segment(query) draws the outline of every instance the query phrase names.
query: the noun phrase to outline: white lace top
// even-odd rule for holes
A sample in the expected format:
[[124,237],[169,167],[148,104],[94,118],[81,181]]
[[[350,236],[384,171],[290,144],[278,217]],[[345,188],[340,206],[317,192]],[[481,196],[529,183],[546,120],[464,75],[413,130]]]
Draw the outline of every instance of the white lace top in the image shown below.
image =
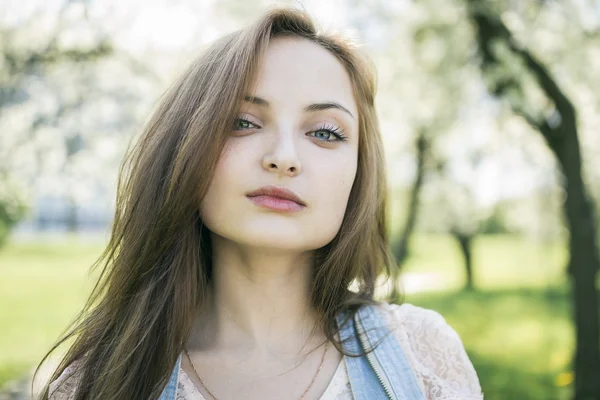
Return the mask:
[[[397,338],[413,368],[418,383],[427,400],[482,400],[483,396],[478,377],[458,335],[439,313],[409,304],[398,305],[384,303],[377,307]],[[353,400],[344,359],[342,359],[332,379],[320,400]],[[76,375],[72,374],[74,366],[69,366],[50,387],[50,400],[71,400],[76,384]],[[184,371],[180,368],[177,395],[177,400],[207,400],[200,393]]]

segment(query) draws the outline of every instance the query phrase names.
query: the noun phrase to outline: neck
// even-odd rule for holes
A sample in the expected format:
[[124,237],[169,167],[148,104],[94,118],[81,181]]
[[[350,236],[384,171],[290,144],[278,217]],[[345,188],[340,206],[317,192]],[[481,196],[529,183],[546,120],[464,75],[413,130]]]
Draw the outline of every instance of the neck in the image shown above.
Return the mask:
[[[260,248],[251,248],[243,246],[213,234],[212,238],[213,252],[213,278],[208,311],[199,318],[196,330],[198,334],[195,346],[210,349],[232,349],[271,354],[296,354],[311,338],[312,331],[319,319],[311,304],[310,291],[313,252]],[[320,331],[316,330],[318,339],[322,339]]]

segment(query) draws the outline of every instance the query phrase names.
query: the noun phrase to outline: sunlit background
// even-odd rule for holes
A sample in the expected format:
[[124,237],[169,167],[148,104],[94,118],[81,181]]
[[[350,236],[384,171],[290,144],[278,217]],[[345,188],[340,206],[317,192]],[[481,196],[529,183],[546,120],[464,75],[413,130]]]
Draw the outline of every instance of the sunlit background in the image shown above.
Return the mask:
[[[486,399],[573,399],[578,386],[578,399],[600,399],[600,366],[598,320],[596,219],[600,185],[600,0],[324,0],[320,1],[200,0],[1,0],[0,5],[0,399],[23,399],[33,368],[84,303],[95,279],[89,268],[105,246],[114,209],[118,168],[125,151],[151,112],[162,92],[196,55],[213,40],[248,23],[273,4],[293,4],[308,10],[326,30],[340,30],[360,43],[378,68],[378,104],[389,170],[391,247],[403,270],[404,301],[438,310],[460,335],[478,373]],[[573,361],[577,345],[588,358],[578,364]],[[578,281],[578,291],[571,291],[571,282]]]

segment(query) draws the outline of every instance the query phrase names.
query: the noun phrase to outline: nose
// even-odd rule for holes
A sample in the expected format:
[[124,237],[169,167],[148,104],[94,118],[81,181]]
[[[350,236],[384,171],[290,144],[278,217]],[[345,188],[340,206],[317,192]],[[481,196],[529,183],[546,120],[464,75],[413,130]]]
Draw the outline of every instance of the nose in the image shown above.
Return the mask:
[[263,167],[268,171],[289,176],[297,176],[301,171],[301,163],[297,152],[294,134],[291,130],[285,132],[281,131],[277,133],[273,143],[273,148],[266,152],[262,161]]

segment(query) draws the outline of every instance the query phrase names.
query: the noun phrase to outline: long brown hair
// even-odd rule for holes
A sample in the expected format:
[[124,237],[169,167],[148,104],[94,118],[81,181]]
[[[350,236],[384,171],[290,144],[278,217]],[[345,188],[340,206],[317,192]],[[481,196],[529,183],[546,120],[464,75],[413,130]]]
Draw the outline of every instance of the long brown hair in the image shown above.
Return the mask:
[[209,232],[202,222],[198,207],[206,193],[216,165],[244,96],[251,92],[259,63],[272,38],[284,36],[300,37],[319,44],[336,56],[350,75],[359,114],[359,143],[358,168],[341,228],[331,243],[316,251],[312,281],[312,304],[319,313],[326,336],[341,350],[334,338],[337,332],[335,317],[343,308],[352,311],[360,304],[373,303],[376,278],[383,274],[395,282],[397,271],[388,248],[386,221],[387,189],[384,154],[374,103],[376,84],[373,67],[349,41],[340,36],[320,33],[309,15],[298,9],[277,7],[271,9],[252,25],[223,37],[206,50],[167,91],[136,144],[128,152],[120,171],[116,211],[109,243],[93,268],[103,265],[100,276],[85,306],[68,330],[43,358],[38,368],[58,346],[69,340],[74,340],[43,390],[41,399],[49,397],[49,383],[57,379],[66,368],[77,360],[78,386],[74,399],[158,399],[190,334],[195,317],[206,306],[208,289],[211,282],[211,246]]

